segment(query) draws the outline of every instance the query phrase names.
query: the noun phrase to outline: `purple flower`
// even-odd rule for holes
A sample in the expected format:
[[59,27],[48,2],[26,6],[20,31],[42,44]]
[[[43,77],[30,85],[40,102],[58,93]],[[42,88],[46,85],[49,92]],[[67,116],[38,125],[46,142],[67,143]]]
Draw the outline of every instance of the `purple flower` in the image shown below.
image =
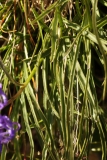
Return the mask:
[[[12,122],[9,118],[10,117],[0,115],[0,153],[2,149],[2,146],[3,144],[7,144],[9,142],[15,137],[16,131],[18,131],[20,128],[20,124],[16,122]],[[0,82],[0,110],[2,110],[5,106],[6,104],[7,106],[7,97],[5,93],[4,93],[2,89],[2,85]]]
[[20,128],[20,124],[15,122],[13,122],[6,116],[1,116],[0,114],[0,153],[2,149],[2,144],[6,144],[10,141],[15,137],[16,131],[18,131]]
[[0,110],[2,110],[7,104],[7,97],[5,93],[3,92],[2,88],[2,84],[0,82]]

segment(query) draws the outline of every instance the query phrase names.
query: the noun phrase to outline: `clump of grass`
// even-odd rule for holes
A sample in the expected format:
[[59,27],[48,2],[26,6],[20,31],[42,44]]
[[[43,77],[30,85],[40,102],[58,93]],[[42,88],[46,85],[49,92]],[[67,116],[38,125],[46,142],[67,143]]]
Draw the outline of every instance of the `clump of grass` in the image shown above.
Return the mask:
[[[101,108],[101,105],[104,101],[106,97],[107,87],[107,77],[106,73],[107,68],[106,57],[106,15],[103,9],[107,6],[106,1],[80,1],[61,0],[53,1],[30,0],[8,1],[9,0],[0,2],[0,30],[0,57],[0,77],[3,88],[7,93],[9,99],[7,108],[1,112],[8,114],[13,121],[19,121],[21,125],[21,129],[15,139],[8,146],[8,150],[4,145],[1,155],[1,160],[8,158],[21,160],[22,159],[39,159],[48,160],[46,159],[58,160],[62,159],[66,160],[87,158],[94,142],[97,142],[94,148],[95,150],[99,147],[102,152],[102,159],[106,159],[106,138],[107,128],[105,114]],[[94,140],[96,129],[98,132],[98,139]],[[103,74],[100,76],[100,71]]]

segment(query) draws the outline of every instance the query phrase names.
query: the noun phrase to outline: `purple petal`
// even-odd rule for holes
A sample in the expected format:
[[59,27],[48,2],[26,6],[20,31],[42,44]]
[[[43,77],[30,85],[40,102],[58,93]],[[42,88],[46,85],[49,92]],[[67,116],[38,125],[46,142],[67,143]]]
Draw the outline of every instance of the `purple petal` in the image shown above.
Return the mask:
[[[20,129],[20,124],[16,122],[12,122],[9,118],[10,117],[5,116],[1,116],[0,114],[0,153],[2,149],[2,144],[5,144],[12,140],[15,136],[16,132]],[[7,98],[6,94],[5,94],[2,89],[2,85],[0,82],[0,101],[1,99],[0,104],[0,110],[4,108],[7,104],[7,100],[8,102]]]
[[0,142],[0,154],[2,150],[2,144]]
[[[1,144],[5,144],[12,140],[15,136],[17,130],[18,131],[20,129],[20,125],[18,123],[14,122],[13,122],[6,116],[1,116],[0,114],[0,142]],[[15,130],[15,124],[17,128]]]

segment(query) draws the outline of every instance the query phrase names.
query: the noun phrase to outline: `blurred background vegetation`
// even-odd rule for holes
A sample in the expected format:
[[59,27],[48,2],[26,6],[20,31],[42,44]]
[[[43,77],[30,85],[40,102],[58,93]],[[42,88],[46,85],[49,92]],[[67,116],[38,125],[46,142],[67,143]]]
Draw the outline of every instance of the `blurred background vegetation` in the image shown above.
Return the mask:
[[3,116],[5,114],[10,117],[12,121],[17,121],[21,123],[21,128],[12,142],[3,147],[0,159],[3,160],[40,160],[81,160],[90,159],[90,152],[99,152],[102,160],[106,160],[107,123],[107,40],[107,0],[23,0],[0,0],[0,81],[3,85],[3,89],[8,97],[8,106],[0,112]]

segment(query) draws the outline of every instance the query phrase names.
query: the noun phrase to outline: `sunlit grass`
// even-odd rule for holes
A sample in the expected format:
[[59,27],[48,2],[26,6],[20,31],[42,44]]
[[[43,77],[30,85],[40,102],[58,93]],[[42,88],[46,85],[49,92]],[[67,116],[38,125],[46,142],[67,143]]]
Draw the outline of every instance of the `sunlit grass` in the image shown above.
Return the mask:
[[[0,81],[3,85],[4,90],[8,96],[8,106],[1,113],[6,114],[14,121],[19,121],[22,126],[15,139],[6,146],[4,146],[1,155],[1,160],[8,158],[21,160],[22,158],[33,160],[33,159],[54,160],[73,160],[74,158],[82,159],[83,157],[87,157],[91,149],[91,144],[97,141],[102,152],[102,159],[106,160],[106,137],[107,131],[106,116],[101,107],[106,98],[107,88],[107,69],[106,57],[107,43],[106,39],[107,35],[106,30],[106,14],[103,10],[107,5],[106,1],[101,1],[77,0],[71,1],[65,0],[49,1],[23,0],[15,1],[0,1],[0,57]],[[98,132],[98,140],[95,139],[96,135],[96,129]]]

